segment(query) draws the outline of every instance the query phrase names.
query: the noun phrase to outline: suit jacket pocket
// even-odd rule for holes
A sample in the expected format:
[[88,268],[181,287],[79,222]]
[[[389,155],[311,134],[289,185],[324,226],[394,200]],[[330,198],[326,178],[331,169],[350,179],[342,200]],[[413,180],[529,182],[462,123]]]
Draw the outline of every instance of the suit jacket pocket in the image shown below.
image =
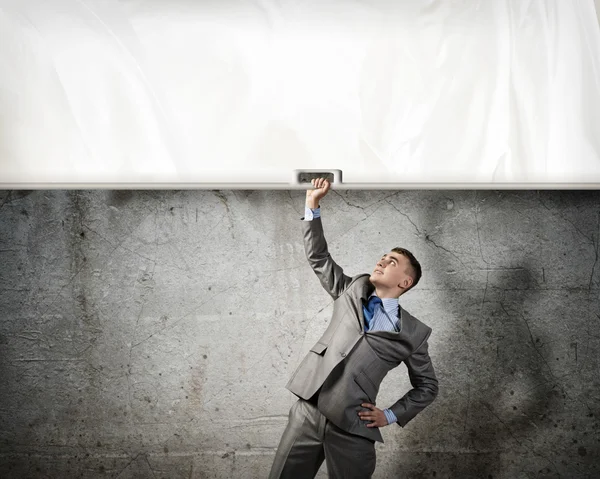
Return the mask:
[[375,400],[377,395],[378,389],[369,377],[362,371],[353,379],[358,385],[365,393],[372,404],[375,404]]
[[327,345],[320,342],[317,342],[310,350],[320,355],[324,355],[324,353],[328,346]]

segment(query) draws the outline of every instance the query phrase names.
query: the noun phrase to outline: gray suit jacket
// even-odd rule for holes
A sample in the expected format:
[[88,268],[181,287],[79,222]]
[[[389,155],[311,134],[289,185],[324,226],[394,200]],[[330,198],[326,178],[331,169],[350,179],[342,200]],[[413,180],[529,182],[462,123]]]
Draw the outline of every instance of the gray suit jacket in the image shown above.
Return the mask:
[[404,426],[436,398],[438,390],[438,383],[428,351],[428,338],[433,330],[399,306],[400,332],[376,331],[364,333],[363,305],[375,288],[369,279],[370,274],[362,274],[352,277],[345,275],[341,267],[333,261],[328,251],[320,217],[311,221],[302,221],[305,249],[308,261],[325,289],[334,298],[332,319],[323,335],[307,354],[285,387],[299,397],[308,400],[321,388],[318,403],[319,410],[333,423],[348,432],[383,442],[379,428],[366,428],[367,422],[361,420],[356,413],[366,409],[360,406],[364,401],[375,404],[381,381],[389,371],[404,361],[413,388],[390,407],[398,419],[398,426]]

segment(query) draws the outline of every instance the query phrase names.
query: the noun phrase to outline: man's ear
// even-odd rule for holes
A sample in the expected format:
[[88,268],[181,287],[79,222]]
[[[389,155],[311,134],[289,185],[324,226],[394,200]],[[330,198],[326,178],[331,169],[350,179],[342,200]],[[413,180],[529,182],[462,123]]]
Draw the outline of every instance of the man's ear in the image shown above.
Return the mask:
[[408,277],[404,279],[401,284],[398,285],[398,287],[402,288],[405,290],[409,288],[413,283],[413,279],[410,277]]

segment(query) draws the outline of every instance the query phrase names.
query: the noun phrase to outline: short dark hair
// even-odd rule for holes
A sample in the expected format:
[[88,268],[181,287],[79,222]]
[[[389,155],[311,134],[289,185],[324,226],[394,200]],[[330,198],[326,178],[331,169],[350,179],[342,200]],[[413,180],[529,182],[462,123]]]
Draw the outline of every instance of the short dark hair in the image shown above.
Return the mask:
[[413,278],[413,282],[411,286],[404,291],[404,293],[416,286],[422,276],[422,272],[421,265],[412,253],[406,249],[400,247],[396,247],[391,250],[406,257],[409,261],[410,265],[410,270],[409,275]]

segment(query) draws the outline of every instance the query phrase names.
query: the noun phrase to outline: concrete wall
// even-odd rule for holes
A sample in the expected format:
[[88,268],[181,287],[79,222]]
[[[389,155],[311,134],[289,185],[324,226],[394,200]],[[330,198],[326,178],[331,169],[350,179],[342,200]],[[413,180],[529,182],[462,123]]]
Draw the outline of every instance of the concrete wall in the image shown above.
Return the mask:
[[[294,397],[283,387],[303,356],[325,328],[333,305],[305,260],[299,222],[305,198],[302,191],[95,191],[0,192],[0,477],[243,478],[266,477]],[[324,227],[332,256],[351,275],[371,271],[379,255],[397,245],[409,248],[421,262],[425,273],[418,287],[400,299],[403,306],[433,328],[430,351],[440,383],[439,398],[404,428],[393,425],[383,429],[385,444],[378,444],[377,478],[589,478],[600,476],[599,267],[600,191],[341,191],[333,190],[322,203]],[[411,387],[403,364],[386,377],[377,403],[387,407]]]

